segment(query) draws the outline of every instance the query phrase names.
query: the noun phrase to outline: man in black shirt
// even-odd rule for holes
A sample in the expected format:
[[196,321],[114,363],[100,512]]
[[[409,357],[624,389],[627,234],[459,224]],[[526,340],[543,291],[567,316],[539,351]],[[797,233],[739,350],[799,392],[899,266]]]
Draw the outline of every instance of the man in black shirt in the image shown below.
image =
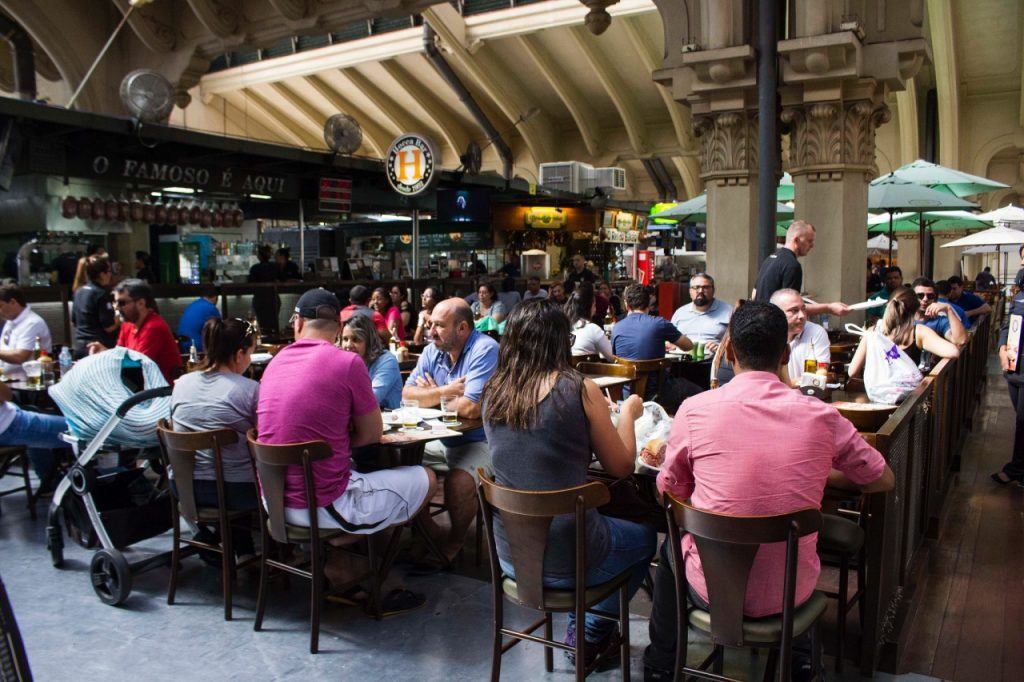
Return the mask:
[[580,252],[572,256],[572,270],[568,272],[565,281],[565,287],[568,293],[572,291],[581,282],[595,283],[596,277],[592,271],[586,268],[586,262],[585,258]]
[[[815,234],[814,226],[802,220],[795,220],[787,230],[785,245],[767,258],[761,265],[751,298],[756,301],[769,303],[773,293],[781,289],[792,289],[802,292],[802,267],[797,259],[807,255],[814,246]],[[844,316],[850,312],[848,306],[840,302],[807,304],[806,311],[808,315],[832,314],[838,316]]]

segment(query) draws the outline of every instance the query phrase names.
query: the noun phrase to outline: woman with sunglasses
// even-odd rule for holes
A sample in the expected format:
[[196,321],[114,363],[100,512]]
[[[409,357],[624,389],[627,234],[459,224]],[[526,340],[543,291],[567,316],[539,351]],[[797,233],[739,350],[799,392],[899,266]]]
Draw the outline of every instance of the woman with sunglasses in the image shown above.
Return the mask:
[[[596,455],[606,472],[620,479],[633,474],[636,455],[634,423],[644,410],[639,396],[632,396],[622,404],[618,427],[613,426],[607,401],[598,386],[570,366],[569,321],[555,301],[535,299],[521,304],[511,311],[499,351],[498,367],[484,387],[482,415],[497,484],[521,490],[538,491],[558,490],[585,484],[592,457]],[[656,532],[645,524],[602,515],[590,509],[586,516],[587,568],[585,579],[588,586],[604,583],[627,569],[631,571],[630,596],[640,587],[655,549]],[[551,523],[544,558],[544,586],[558,589],[575,585],[575,525],[572,518],[559,516]],[[596,659],[613,660],[619,640],[615,622],[587,615],[583,633],[570,612],[565,642],[575,644],[577,636],[585,637],[586,664],[601,663]],[[504,572],[512,575],[511,553],[501,520],[495,516],[494,527],[498,555]],[[616,618],[619,608],[617,593],[595,606],[594,610]]]
[[[259,383],[242,375],[248,368],[258,340],[256,331],[249,322],[237,319],[210,318],[203,327],[203,341],[206,354],[197,369],[182,376],[175,383],[172,395],[171,415],[173,428],[179,431],[202,431],[226,428],[236,431],[239,436],[238,443],[224,447],[221,452],[223,464],[225,503],[229,510],[257,509],[258,495],[246,439],[246,432],[255,426]],[[198,451],[192,483],[196,502],[199,506],[217,506],[216,474],[212,451]],[[254,552],[251,533],[244,529],[234,529],[232,539],[234,553],[241,559]],[[215,531],[202,526],[199,535],[216,542]],[[170,479],[174,480],[174,472],[169,471]]]
[[341,338],[341,349],[358,354],[367,366],[374,394],[382,410],[399,408],[401,402],[403,385],[397,360],[391,353],[384,348],[379,336],[375,331],[371,318],[356,314],[348,319],[343,328]]
[[610,341],[600,326],[591,321],[595,316],[597,308],[595,298],[594,285],[587,282],[581,282],[574,291],[565,305],[564,310],[570,322],[571,335],[573,339],[571,351],[573,355],[587,355],[600,354],[605,360],[613,360],[614,356]]
[[[874,329],[897,345],[916,364],[920,364],[923,350],[939,358],[956,358],[959,354],[958,346],[947,340],[927,325],[925,315],[943,305],[934,298],[929,302],[929,294],[925,293],[921,300],[911,287],[901,286],[892,293],[886,305],[882,319],[874,325]],[[853,377],[858,376],[863,369],[867,350],[866,337],[862,337],[849,368],[849,376]],[[934,287],[919,287],[919,289],[930,289],[934,297]],[[932,317],[936,316],[938,312],[933,312]],[[951,315],[956,315],[950,310]]]

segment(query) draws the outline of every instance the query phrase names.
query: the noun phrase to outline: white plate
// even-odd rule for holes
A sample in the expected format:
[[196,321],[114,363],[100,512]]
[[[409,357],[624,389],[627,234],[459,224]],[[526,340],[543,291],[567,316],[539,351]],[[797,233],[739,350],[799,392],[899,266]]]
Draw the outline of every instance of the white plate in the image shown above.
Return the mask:
[[636,461],[643,467],[656,472],[660,472],[661,467],[657,467],[650,465],[645,462],[638,456]]
[[268,363],[273,357],[272,353],[264,352],[258,353],[252,353],[251,358],[251,362],[257,364],[261,364]]
[[418,408],[419,416],[420,420],[424,420],[440,418],[442,414],[441,409],[427,408]]
[[385,425],[396,425],[399,421],[399,415],[395,412],[382,412],[382,419]]

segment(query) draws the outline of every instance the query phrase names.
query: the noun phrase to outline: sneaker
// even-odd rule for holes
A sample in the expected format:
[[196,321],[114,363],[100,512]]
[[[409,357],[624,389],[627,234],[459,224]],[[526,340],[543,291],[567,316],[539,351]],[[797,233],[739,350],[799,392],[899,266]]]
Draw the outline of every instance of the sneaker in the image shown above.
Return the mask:
[[[587,673],[604,671],[615,667],[620,663],[621,655],[621,639],[617,626],[597,643],[584,641],[584,668]],[[576,646],[576,634],[575,623],[571,622],[567,627],[564,643],[572,647]],[[569,664],[575,667],[576,661],[574,651],[566,651],[565,654]]]
[[644,665],[644,682],[671,682],[674,678],[671,670],[663,670]]

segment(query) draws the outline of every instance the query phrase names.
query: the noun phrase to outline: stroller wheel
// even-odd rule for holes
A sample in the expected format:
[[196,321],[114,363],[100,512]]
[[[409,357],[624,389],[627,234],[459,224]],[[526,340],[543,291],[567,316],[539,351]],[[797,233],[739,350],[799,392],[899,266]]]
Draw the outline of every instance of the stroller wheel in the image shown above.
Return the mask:
[[129,564],[121,552],[114,550],[101,549],[94,554],[90,568],[90,576],[95,592],[102,602],[109,605],[121,605],[130,595],[132,584],[132,572]]
[[56,568],[61,568],[63,564],[63,538],[60,526],[56,525],[52,525],[47,527],[47,545],[50,552],[52,565]]

